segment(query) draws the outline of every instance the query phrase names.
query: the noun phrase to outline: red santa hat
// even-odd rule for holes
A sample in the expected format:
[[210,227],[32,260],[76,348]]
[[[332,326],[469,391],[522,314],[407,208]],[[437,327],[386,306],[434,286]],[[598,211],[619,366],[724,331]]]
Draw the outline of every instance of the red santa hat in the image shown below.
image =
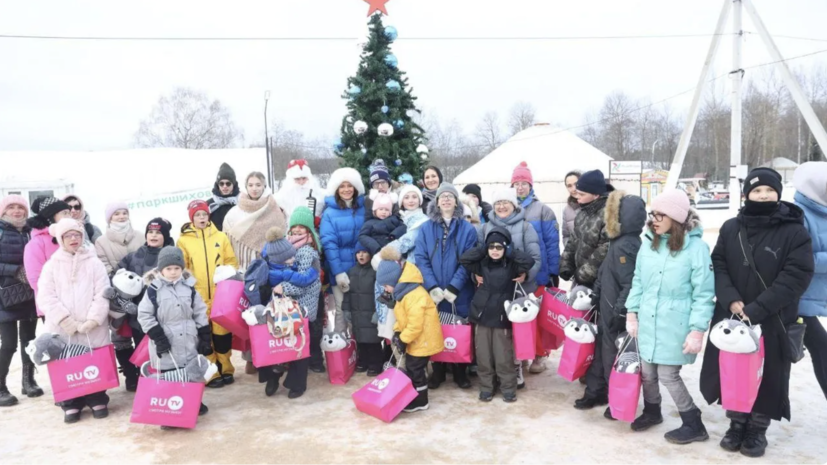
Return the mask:
[[311,169],[309,165],[305,159],[300,159],[296,160],[292,160],[288,163],[288,167],[286,171],[286,176],[291,179],[295,179],[304,177],[309,179],[312,175]]

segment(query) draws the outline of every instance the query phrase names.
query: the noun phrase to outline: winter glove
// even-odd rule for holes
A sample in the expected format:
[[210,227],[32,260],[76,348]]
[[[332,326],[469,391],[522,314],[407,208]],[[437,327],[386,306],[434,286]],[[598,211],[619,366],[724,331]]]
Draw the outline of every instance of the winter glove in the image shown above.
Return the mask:
[[16,272],[14,276],[15,278],[16,279],[22,283],[28,283],[27,275],[25,269],[25,267],[21,265]]
[[159,358],[163,356],[162,355],[171,351],[171,345],[163,329],[160,325],[156,325],[151,328],[146,334],[152,340],[155,345],[156,353]]
[[567,272],[563,272],[561,271],[558,278],[564,281],[570,281],[573,277],[573,275],[571,273]]
[[374,271],[376,271],[377,270],[379,265],[382,260],[380,254],[375,254],[371,260],[371,265]]
[[432,289],[429,293],[432,299],[436,305],[439,305],[445,298],[444,291],[441,289],[437,287],[437,288]]
[[600,296],[596,294],[592,294],[591,297],[591,305],[592,307],[596,307],[599,304],[600,300]]
[[212,341],[212,334],[211,329],[209,324],[198,329],[198,335],[197,352],[202,355],[208,356],[213,354]]
[[453,304],[458,296],[455,293],[450,290],[445,289],[444,294],[444,299],[450,303]]
[[78,323],[75,319],[68,315],[67,317],[60,321],[59,324],[63,331],[70,336],[78,332]]
[[622,315],[618,315],[613,317],[609,323],[609,329],[612,334],[619,334],[625,330],[626,322],[626,314]]
[[103,297],[108,300],[113,301],[116,299],[117,295],[117,290],[111,287],[107,287],[103,292]]
[[77,326],[77,331],[82,334],[86,334],[93,330],[99,326],[99,322],[92,320],[87,320]]
[[138,307],[135,303],[130,301],[131,302],[128,302],[122,306],[124,312],[130,315],[137,316],[138,312]]
[[638,334],[638,321],[636,313],[628,313],[626,319],[626,330],[630,337],[637,338]]
[[402,354],[406,353],[406,350],[407,344],[401,340],[399,332],[395,332],[392,339],[392,343],[399,353]]
[[345,273],[340,273],[335,276],[335,278],[337,285],[342,292],[345,293],[349,292],[349,288],[350,282],[348,275]]
[[683,354],[697,354],[701,351],[704,333],[700,331],[692,330],[687,336],[683,345]]
[[559,276],[554,274],[550,274],[549,281],[550,286],[555,288],[559,287],[559,283],[560,279]]

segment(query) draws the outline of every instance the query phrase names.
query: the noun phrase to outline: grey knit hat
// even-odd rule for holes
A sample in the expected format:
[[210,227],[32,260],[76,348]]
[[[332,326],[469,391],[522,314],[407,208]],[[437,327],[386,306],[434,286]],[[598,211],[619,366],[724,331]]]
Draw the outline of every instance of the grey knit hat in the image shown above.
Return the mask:
[[446,193],[450,193],[454,196],[459,204],[459,193],[457,189],[450,183],[444,182],[439,187],[436,194],[436,198],[438,202],[438,200],[442,194]]
[[162,270],[169,266],[178,266],[184,269],[185,267],[183,253],[179,248],[172,246],[165,246],[159,253],[157,263],[158,270]]
[[295,257],[296,253],[296,248],[285,238],[284,229],[277,227],[272,227],[267,232],[265,238],[267,241],[262,252],[262,257],[268,262],[274,264],[283,264],[288,260]]

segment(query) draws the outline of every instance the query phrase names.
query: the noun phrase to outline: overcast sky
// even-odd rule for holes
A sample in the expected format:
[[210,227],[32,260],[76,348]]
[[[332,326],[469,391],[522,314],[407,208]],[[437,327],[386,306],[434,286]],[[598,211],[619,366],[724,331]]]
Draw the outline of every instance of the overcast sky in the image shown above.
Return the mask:
[[[204,90],[227,105],[249,142],[262,134],[263,93],[271,90],[270,118],[283,120],[288,127],[304,132],[309,137],[335,138],[346,108],[339,96],[359,63],[355,37],[365,31],[367,6],[362,0],[148,1],[144,2],[0,0],[0,34],[88,36],[190,37],[350,37],[355,40],[323,41],[191,42],[29,40],[0,38],[0,150],[100,150],[129,148],[140,120],[147,116],[160,95],[179,85]],[[526,41],[500,40],[410,40],[427,37],[503,37],[712,34],[722,3],[718,0],[391,0],[386,6],[401,38],[392,46],[402,70],[406,71],[421,109],[437,113],[442,120],[455,118],[469,131],[487,110],[505,114],[518,99],[534,103],[540,120],[566,126],[578,125],[587,111],[597,108],[606,94],[616,89],[655,101],[694,87],[711,38],[707,37],[636,40]],[[753,0],[771,33],[820,39],[811,41],[777,38],[776,43],[786,57],[827,49],[827,0]],[[771,61],[757,35],[746,36],[744,67]],[[715,76],[730,71],[732,38],[725,36],[714,71]],[[827,53],[794,61],[794,67],[827,62]],[[684,111],[692,94],[670,101],[676,110]],[[744,30],[756,31],[745,14]]]

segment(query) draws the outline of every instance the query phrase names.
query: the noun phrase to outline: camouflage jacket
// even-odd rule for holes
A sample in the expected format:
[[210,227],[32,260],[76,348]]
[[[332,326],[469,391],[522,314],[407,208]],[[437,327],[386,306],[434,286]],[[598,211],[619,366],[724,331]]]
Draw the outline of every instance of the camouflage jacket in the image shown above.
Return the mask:
[[607,255],[610,240],[607,234],[604,214],[607,198],[602,196],[590,204],[582,206],[575,219],[574,228],[562,255],[560,265],[560,277],[565,280],[569,280],[573,278],[576,283],[592,288],[598,276],[599,268]]

